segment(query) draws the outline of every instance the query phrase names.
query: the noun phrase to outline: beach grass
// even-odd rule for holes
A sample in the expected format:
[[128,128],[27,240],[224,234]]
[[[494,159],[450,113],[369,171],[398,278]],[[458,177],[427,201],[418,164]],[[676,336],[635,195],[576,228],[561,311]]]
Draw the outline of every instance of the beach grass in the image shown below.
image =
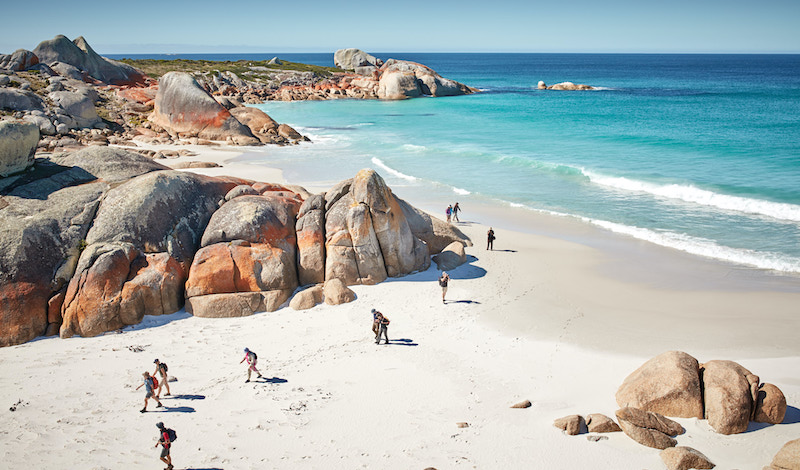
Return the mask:
[[259,78],[268,78],[269,74],[282,71],[311,72],[323,77],[328,77],[341,70],[335,67],[327,67],[291,62],[282,60],[280,65],[276,64],[270,64],[266,61],[241,60],[237,61],[190,60],[184,59],[165,60],[159,59],[132,59],[124,58],[119,61],[132,66],[144,72],[151,77],[157,78],[171,71],[176,71],[194,73],[202,73],[231,72],[242,78],[253,80]]

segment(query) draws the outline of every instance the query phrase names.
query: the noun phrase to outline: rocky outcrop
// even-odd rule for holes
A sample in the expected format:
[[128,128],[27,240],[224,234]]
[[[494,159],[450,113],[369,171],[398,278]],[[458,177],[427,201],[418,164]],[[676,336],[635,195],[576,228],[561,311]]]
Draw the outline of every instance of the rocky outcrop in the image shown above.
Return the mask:
[[179,135],[197,137],[203,139],[228,141],[240,145],[251,145],[259,143],[248,127],[239,122],[229,111],[222,106],[187,73],[169,72],[160,78],[158,91],[155,101],[155,108],[150,118],[155,123]]
[[358,68],[376,68],[383,65],[383,61],[359,49],[353,48],[347,49],[339,49],[334,54],[334,65],[344,70],[355,70]]
[[566,91],[576,91],[591,90],[595,90],[596,88],[589,85],[581,84],[576,84],[572,82],[563,82],[548,86],[543,81],[539,81],[537,87],[539,89],[555,90]]
[[89,90],[84,89],[80,91],[56,91],[49,93],[48,97],[56,106],[62,110],[63,114],[70,116],[75,122],[74,127],[78,127],[82,128],[89,127],[93,127],[101,121],[97,113],[94,103],[95,100]]
[[427,66],[409,61],[390,59],[380,68],[380,75],[378,91],[378,98],[392,100],[411,98],[423,95],[427,95],[435,97],[444,96],[454,96],[472,93],[476,90],[454,81],[442,77]]
[[683,429],[681,425],[659,414],[634,408],[627,407],[616,411],[616,415],[619,425],[624,433],[640,444],[650,447],[661,449],[675,446],[677,441],[671,437],[682,433]]
[[101,82],[114,85],[131,85],[143,83],[145,78],[142,72],[128,65],[99,56],[89,45],[83,37],[79,37],[72,41],[62,35],[57,35],[54,39],[41,42],[32,52],[38,57],[39,61],[46,64],[63,63],[73,66],[83,72],[89,77]]
[[17,121],[0,121],[0,177],[4,177],[14,173],[22,172],[30,167],[33,163],[35,150],[37,146],[39,138],[39,131],[38,126],[30,123]]
[[668,470],[710,469],[714,469],[715,465],[707,457],[698,451],[690,447],[680,446],[663,449],[660,453],[661,458]]
[[61,324],[60,301],[56,302],[51,299],[63,299],[65,287],[73,277],[79,258],[86,247],[85,238],[94,218],[100,200],[113,184],[148,172],[167,169],[139,155],[115,149],[93,147],[59,158],[37,160],[32,170],[23,175],[0,179],[0,191],[4,205],[0,213],[0,303],[0,345],[19,344],[45,333],[46,329],[57,331]]
[[800,439],[796,439],[786,443],[778,452],[773,459],[770,465],[764,468],[764,470],[800,470]]
[[39,64],[39,58],[31,51],[20,49],[11,54],[0,54],[0,69],[16,71],[22,71],[27,70],[37,64]]
[[11,111],[42,111],[44,108],[44,102],[40,97],[30,91],[11,88],[0,88],[0,109]]
[[616,402],[621,407],[631,407],[654,412],[668,416],[703,419],[703,396],[700,381],[698,360],[683,352],[669,351],[650,359],[626,378],[616,393]]

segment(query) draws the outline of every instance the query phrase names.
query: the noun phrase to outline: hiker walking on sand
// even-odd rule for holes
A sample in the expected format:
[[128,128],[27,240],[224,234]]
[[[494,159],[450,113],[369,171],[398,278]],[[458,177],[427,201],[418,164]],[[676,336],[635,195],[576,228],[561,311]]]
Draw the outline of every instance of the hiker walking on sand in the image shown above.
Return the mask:
[[450,281],[450,277],[444,270],[438,280],[440,287],[441,285],[442,291],[442,299],[443,303],[447,303],[445,301],[445,297],[448,287],[448,282]]
[[165,396],[171,396],[170,388],[168,382],[168,377],[167,372],[168,368],[166,363],[160,362],[158,358],[153,361],[157,369],[153,372],[153,376],[160,375],[161,377],[156,394],[156,398],[160,398],[162,388],[166,387],[166,392]]
[[162,445],[162,451],[159,459],[168,465],[164,470],[171,470],[174,468],[171,461],[170,451],[172,442],[176,439],[176,434],[174,430],[165,427],[163,422],[158,422],[156,425],[159,430],[159,439],[155,446]]
[[140,410],[141,414],[147,411],[147,406],[149,398],[154,398],[157,403],[157,408],[162,407],[163,406],[159,399],[155,394],[155,389],[158,385],[157,379],[149,374],[149,372],[143,372],[143,383],[139,385],[136,389],[137,390],[144,386],[146,390],[146,395],[144,401],[144,407]]
[[389,344],[388,333],[388,327],[390,320],[384,316],[381,312],[376,312],[376,318],[379,325],[379,331],[376,337],[376,344],[380,344],[380,338],[382,334],[385,339],[385,344]]
[[249,350],[248,348],[244,348],[245,356],[240,363],[240,364],[246,360],[248,364],[247,379],[245,383],[249,383],[251,376],[251,372],[254,371],[258,374],[257,378],[262,378],[261,374],[256,367],[257,360],[257,356],[254,352]]
[[446,218],[448,223],[452,222],[451,221],[452,207],[452,205],[448,205],[448,207],[446,210]]
[[457,201],[453,207],[452,212],[453,219],[457,222],[461,222],[460,221],[458,217],[458,212],[462,210],[461,209],[458,202]]
[[377,341],[379,340],[379,327],[380,323],[378,317],[379,315],[383,315],[380,312],[373,308],[371,311],[373,318],[372,330],[375,335],[376,342]]
[[487,233],[487,250],[493,250],[493,242],[495,239],[495,235],[493,230],[490,226],[490,228]]

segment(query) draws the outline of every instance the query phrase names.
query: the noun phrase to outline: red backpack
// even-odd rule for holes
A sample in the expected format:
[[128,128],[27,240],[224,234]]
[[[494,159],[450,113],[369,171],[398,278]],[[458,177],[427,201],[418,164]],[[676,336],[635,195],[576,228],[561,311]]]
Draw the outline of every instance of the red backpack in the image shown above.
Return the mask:
[[150,376],[151,384],[152,388],[154,389],[158,387],[159,383],[156,377],[154,376]]

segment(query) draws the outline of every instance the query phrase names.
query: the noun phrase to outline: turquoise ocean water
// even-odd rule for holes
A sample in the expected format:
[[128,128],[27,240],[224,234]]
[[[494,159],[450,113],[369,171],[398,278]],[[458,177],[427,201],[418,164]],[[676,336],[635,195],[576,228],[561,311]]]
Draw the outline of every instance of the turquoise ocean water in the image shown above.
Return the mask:
[[[311,181],[326,185],[353,176],[360,168],[371,167],[379,171],[393,188],[430,189],[466,206],[473,200],[575,217],[612,231],[693,254],[786,273],[800,273],[800,55],[477,54],[375,54],[426,63],[442,75],[483,90],[470,96],[385,102],[351,100],[265,103],[259,106],[279,122],[287,122],[312,139],[313,144],[284,149],[265,148],[245,155],[247,162],[282,168],[290,181]],[[598,91],[578,92],[537,91],[539,79],[549,84],[568,80],[600,87]],[[332,54],[281,55],[290,60],[330,65]]]

